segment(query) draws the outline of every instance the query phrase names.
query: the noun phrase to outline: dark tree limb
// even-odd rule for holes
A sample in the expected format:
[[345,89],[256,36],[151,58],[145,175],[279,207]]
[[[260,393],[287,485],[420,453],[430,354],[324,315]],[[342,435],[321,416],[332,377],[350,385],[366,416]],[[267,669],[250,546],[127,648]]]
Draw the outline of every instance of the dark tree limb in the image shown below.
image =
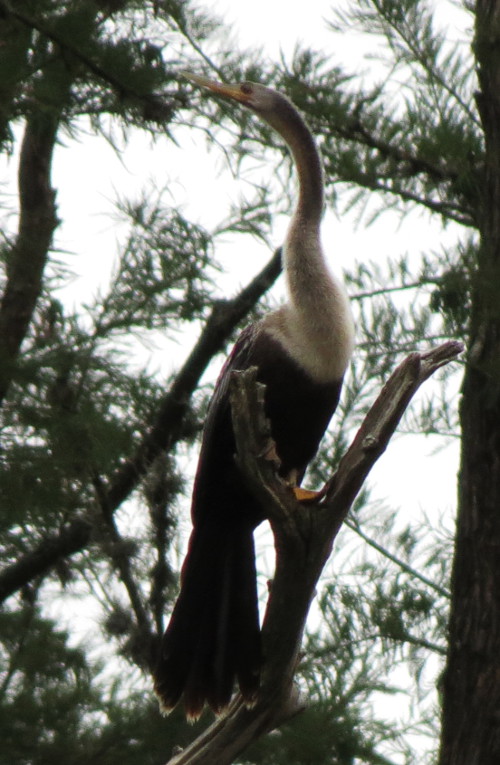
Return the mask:
[[62,559],[78,552],[87,547],[90,542],[92,534],[92,523],[78,517],[57,534],[51,535],[42,541],[32,550],[24,554],[14,563],[6,567],[0,574],[0,603],[37,578],[44,575]]
[[2,403],[11,381],[18,353],[28,330],[42,285],[42,278],[57,221],[55,206],[55,194],[50,185],[50,171],[59,120],[51,113],[40,111],[29,118],[26,125],[21,151],[18,176],[20,207],[18,234],[8,258],[7,281],[0,305],[0,404]]
[[297,503],[291,489],[278,477],[275,464],[269,457],[270,428],[263,415],[263,390],[255,381],[255,370],[234,374],[232,393],[233,419],[237,442],[239,463],[251,488],[266,507],[275,538],[276,552],[276,570],[263,624],[264,665],[260,694],[254,707],[246,708],[238,695],[234,698],[226,715],[211,726],[187,748],[169,761],[170,765],[229,765],[255,739],[279,725],[304,707],[293,681],[309,606],[314,597],[318,579],[332,549],[333,542],[368,473],[385,449],[411,399],[417,390],[437,369],[455,359],[462,350],[460,342],[449,342],[426,353],[412,353],[394,372],[367,415],[351,446],[341,461],[320,502],[308,505]]
[[134,658],[138,666],[147,667],[151,672],[155,664],[156,653],[153,649],[155,638],[152,625],[142,592],[133,570],[132,559],[136,551],[135,543],[121,535],[115,520],[115,515],[110,510],[106,503],[106,498],[100,478],[96,475],[93,480],[97,500],[100,510],[100,519],[99,530],[101,538],[101,544],[118,574],[119,578],[126,590],[131,607],[135,617],[135,646],[140,647],[139,651],[135,651]]
[[7,140],[11,139],[12,135],[10,124],[17,94],[20,88],[20,80],[27,67],[29,46],[31,39],[31,31],[27,29],[15,19],[3,17],[1,4],[0,7],[0,47],[2,58],[2,81],[0,85],[0,147]]

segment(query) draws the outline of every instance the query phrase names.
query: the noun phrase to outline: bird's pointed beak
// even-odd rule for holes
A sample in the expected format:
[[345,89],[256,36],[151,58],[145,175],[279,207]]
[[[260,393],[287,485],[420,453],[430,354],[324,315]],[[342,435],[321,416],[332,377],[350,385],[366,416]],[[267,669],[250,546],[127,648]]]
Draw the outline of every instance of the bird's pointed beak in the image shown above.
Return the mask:
[[219,82],[211,79],[188,71],[183,70],[179,73],[184,77],[200,87],[206,88],[217,94],[237,101],[243,104],[248,104],[250,96],[250,94],[243,91],[240,85],[233,85]]

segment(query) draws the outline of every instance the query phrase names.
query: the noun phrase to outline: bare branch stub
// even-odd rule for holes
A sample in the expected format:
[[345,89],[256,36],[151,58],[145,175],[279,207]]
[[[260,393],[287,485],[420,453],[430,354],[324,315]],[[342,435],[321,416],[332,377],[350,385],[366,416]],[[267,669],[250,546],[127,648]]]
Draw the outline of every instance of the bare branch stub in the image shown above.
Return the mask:
[[438,369],[454,360],[463,350],[463,343],[451,341],[423,353],[412,353],[396,368],[367,414],[350,447],[340,462],[337,472],[330,481],[324,504],[330,520],[330,533],[332,540],[336,535],[363,483],[374,464],[385,450],[405,411],[418,388]]
[[218,720],[187,748],[169,761],[170,765],[229,765],[252,742],[305,707],[293,683],[305,623],[321,572],[330,554],[334,540],[368,473],[385,449],[411,399],[421,384],[439,368],[455,359],[464,348],[460,343],[450,342],[424,353],[413,353],[395,370],[368,413],[351,446],[342,460],[336,473],[328,483],[325,499],[315,506],[297,503],[292,491],[277,474],[276,463],[269,459],[271,438],[269,424],[264,417],[262,388],[256,382],[256,369],[235,373],[232,383],[231,400],[239,466],[259,500],[267,508],[277,547],[276,569],[263,623],[264,664],[260,694],[254,707],[247,709],[238,695],[234,698],[226,715]]

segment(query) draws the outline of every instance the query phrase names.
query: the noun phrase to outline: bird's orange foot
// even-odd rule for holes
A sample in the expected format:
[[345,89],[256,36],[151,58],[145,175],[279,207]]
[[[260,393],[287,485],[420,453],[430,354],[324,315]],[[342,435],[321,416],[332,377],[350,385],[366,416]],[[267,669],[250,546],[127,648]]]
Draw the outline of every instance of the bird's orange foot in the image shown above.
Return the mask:
[[323,496],[323,492],[310,490],[299,487],[293,487],[293,490],[296,500],[300,502],[313,502],[318,500]]

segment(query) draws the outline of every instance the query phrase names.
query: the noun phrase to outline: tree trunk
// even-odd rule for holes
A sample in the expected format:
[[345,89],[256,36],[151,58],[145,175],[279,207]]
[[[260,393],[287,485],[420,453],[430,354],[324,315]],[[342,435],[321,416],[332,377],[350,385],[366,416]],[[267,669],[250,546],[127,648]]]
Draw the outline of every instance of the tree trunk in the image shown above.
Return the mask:
[[477,272],[474,277],[472,297],[470,351],[463,385],[461,409],[462,445],[455,555],[452,576],[452,602],[449,630],[449,653],[443,681],[443,708],[441,748],[439,765],[498,765],[500,761],[500,3],[496,0],[478,0],[476,7],[476,26],[475,47],[480,87],[477,100],[485,136],[485,162],[479,182],[478,217],[481,238]]

